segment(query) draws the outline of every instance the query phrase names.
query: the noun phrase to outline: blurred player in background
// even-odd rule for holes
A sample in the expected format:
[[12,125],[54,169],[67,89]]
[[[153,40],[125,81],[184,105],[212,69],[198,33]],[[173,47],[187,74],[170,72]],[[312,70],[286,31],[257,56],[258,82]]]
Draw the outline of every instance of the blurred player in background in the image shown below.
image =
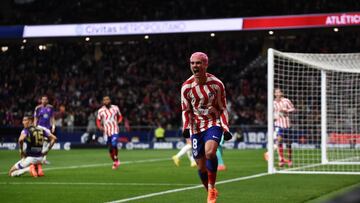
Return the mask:
[[[286,162],[290,168],[291,165],[292,167],[292,147],[291,149],[292,140],[291,136],[289,134],[290,122],[289,113],[296,111],[291,101],[283,96],[283,94],[280,88],[275,88],[274,113],[274,119],[275,133],[274,133],[276,138],[277,150],[279,158],[279,167],[283,167]],[[285,143],[288,151],[288,159],[284,159],[283,147],[283,143]]]
[[191,145],[191,140],[189,137],[187,140],[186,138],[186,143],[178,153],[172,157],[172,159],[175,165],[178,166],[180,165],[180,158],[186,153],[190,162],[190,166],[192,167],[196,167],[197,165],[191,153],[192,146]]
[[[33,177],[44,176],[41,163],[42,165],[43,158],[48,152],[52,147],[56,141],[56,136],[52,134],[49,130],[43,128],[37,127],[33,125],[33,120],[32,116],[24,116],[22,121],[24,128],[21,133],[18,141],[19,145],[20,154],[21,160],[16,163],[16,164],[12,166],[9,172],[9,176],[19,176],[23,174],[28,171],[30,171],[30,173]],[[46,146],[48,147],[43,148],[45,138],[48,138],[50,144]],[[26,151],[24,151],[24,141],[26,144]]]
[[222,157],[223,153],[223,147],[222,147],[224,143],[224,135],[223,137],[222,135],[221,140],[217,149],[216,154],[218,161],[218,166],[217,170],[219,171],[223,171],[226,170],[226,167]]
[[[54,110],[53,106],[49,104],[48,96],[44,95],[41,98],[41,104],[37,106],[36,107],[34,113],[34,125],[37,126],[50,130],[50,132],[54,134],[55,132],[55,123]],[[44,148],[48,147],[49,143],[47,139],[48,138],[45,138],[44,143]],[[48,164],[51,162],[47,161],[47,157],[45,156],[44,155],[43,162],[43,163]]]
[[118,124],[121,123],[121,122],[123,118],[121,113],[117,105],[113,105],[111,104],[111,100],[109,96],[104,96],[103,99],[103,105],[98,111],[97,117],[96,124],[100,131],[102,131],[104,136],[105,141],[107,141],[107,144],[109,148],[109,152],[110,156],[113,161],[113,164],[112,169],[116,169],[120,166],[120,162],[118,158],[118,150],[117,146],[119,135],[119,129]]
[[207,73],[208,62],[208,58],[206,54],[201,52],[194,52],[190,58],[190,68],[193,74],[192,76],[183,83],[181,90],[182,118],[183,122],[183,137],[188,138],[191,136],[193,155],[198,166],[198,172],[201,180],[208,193],[208,203],[215,203],[218,195],[217,191],[215,188],[216,176],[218,164],[216,153],[222,135],[224,135],[224,139],[227,140],[231,139],[232,135],[229,131],[228,122],[228,114],[226,104],[225,88],[222,82],[217,78],[211,74]]

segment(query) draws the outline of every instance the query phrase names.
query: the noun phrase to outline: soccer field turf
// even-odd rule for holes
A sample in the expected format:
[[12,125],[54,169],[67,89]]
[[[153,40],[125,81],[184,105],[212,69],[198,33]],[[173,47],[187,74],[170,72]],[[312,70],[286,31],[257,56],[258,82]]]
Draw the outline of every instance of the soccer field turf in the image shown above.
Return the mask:
[[[182,158],[180,168],[174,165],[170,157],[175,154],[177,150],[121,150],[119,153],[122,164],[118,170],[112,170],[110,160],[106,149],[94,149],[90,150],[51,151],[48,157],[52,164],[45,166],[45,178],[31,178],[28,173],[21,177],[12,178],[7,176],[7,171],[19,158],[18,151],[0,151],[0,202],[44,202],[48,203],[63,202],[105,202],[128,199],[149,194],[157,195],[135,200],[129,202],[206,202],[206,194],[204,189],[199,186],[200,182],[196,169],[190,168],[190,164],[186,157]],[[318,199],[329,194],[359,183],[360,175],[269,175],[265,174],[267,169],[266,163],[262,157],[265,150],[225,150],[224,157],[228,170],[223,172],[218,172],[218,187],[219,193],[218,202],[252,202],[263,203],[274,202],[278,203],[285,202],[305,202]],[[164,195],[163,191],[171,191]],[[252,176],[260,173],[259,177]]]

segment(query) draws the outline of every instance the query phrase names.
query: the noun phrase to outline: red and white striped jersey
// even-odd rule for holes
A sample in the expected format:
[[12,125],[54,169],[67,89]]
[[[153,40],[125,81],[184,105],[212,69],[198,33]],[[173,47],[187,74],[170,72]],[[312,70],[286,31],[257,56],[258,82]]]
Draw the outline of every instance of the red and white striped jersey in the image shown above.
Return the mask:
[[104,128],[104,135],[110,136],[114,134],[118,134],[119,132],[118,121],[119,123],[122,119],[122,116],[120,111],[117,105],[111,105],[110,109],[105,106],[103,106],[98,110],[97,119],[97,120],[101,121],[102,124]]
[[278,101],[274,100],[274,114],[275,126],[283,128],[289,128],[290,126],[290,119],[288,113],[295,111],[295,109],[292,103],[289,99],[282,97],[280,101]]
[[192,76],[183,83],[181,90],[182,116],[183,125],[183,129],[190,129],[191,134],[196,134],[204,131],[213,126],[218,126],[222,127],[224,131],[229,131],[228,122],[228,113],[226,107],[226,99],[225,88],[222,82],[217,78],[211,74],[207,73],[206,75],[207,79],[205,84],[201,85],[197,84],[195,80],[194,76]]

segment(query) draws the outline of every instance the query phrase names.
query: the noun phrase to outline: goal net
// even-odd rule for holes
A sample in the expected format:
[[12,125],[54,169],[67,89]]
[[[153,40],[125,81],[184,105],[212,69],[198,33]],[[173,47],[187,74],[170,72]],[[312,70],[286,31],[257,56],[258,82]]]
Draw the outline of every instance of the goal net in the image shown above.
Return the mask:
[[[342,54],[311,54],[282,52],[269,48],[268,53],[268,167],[268,173],[313,173],[336,174],[360,174],[360,53]],[[291,101],[296,110],[278,115],[273,112],[277,109],[274,92],[279,87],[284,97]],[[287,117],[290,121],[290,127],[277,126],[279,117]]]

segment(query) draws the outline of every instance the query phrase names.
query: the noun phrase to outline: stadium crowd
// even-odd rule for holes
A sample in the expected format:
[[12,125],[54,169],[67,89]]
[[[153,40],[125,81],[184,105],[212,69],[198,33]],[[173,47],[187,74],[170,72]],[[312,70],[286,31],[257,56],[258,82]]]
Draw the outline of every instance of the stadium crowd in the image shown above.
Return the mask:
[[[234,42],[223,39],[208,39],[201,42],[187,37],[175,39],[171,37],[157,41],[133,41],[97,44],[92,43],[66,44],[55,44],[40,52],[36,46],[29,45],[23,50],[10,47],[8,51],[1,54],[0,63],[1,68],[0,73],[0,97],[5,99],[0,100],[0,119],[2,125],[20,125],[19,117],[26,112],[33,111],[41,95],[48,95],[57,112],[56,117],[59,126],[69,125],[84,126],[88,123],[88,117],[100,107],[100,100],[103,95],[111,95],[114,104],[118,104],[130,125],[154,125],[158,122],[174,126],[181,125],[180,114],[179,93],[182,81],[191,75],[188,62],[191,51],[199,49],[206,49],[211,58],[209,72],[219,72],[218,75],[228,81],[229,97],[232,97],[233,109],[238,102],[234,100],[257,100],[258,95],[263,95],[265,90],[250,93],[251,81],[244,78],[239,81],[239,75],[232,73],[235,68],[242,67],[259,53],[261,43],[256,40],[250,44],[247,39]],[[239,83],[246,87],[244,93],[240,93]]]
[[30,24],[50,24],[73,23],[104,22],[144,21],[155,20],[203,19],[208,18],[219,18],[276,15],[286,15],[315,13],[360,11],[360,1],[349,1],[345,2],[336,0],[316,0],[312,1],[300,0],[296,1],[276,0],[272,0],[264,2],[260,0],[248,0],[236,1],[228,0],[224,1],[210,0],[205,1],[197,0],[175,0],[169,1],[155,0],[151,1],[141,0],[123,1],[109,0],[105,1],[87,0],[66,1],[46,0],[6,0],[2,2],[2,12],[0,12],[0,22],[7,25]]
[[[158,37],[148,40],[101,42],[54,43],[48,45],[46,50],[40,51],[36,45],[27,45],[23,50],[15,46],[0,54],[0,121],[2,126],[19,126],[21,116],[26,112],[31,112],[38,103],[41,95],[48,95],[56,111],[57,126],[86,126],[88,122],[94,120],[94,113],[101,106],[101,96],[110,94],[114,104],[119,105],[127,123],[132,126],[137,125],[156,126],[159,122],[173,128],[181,125],[180,108],[180,98],[179,93],[182,82],[191,75],[188,62],[190,54],[194,51],[203,50],[209,54],[210,61],[209,72],[215,74],[226,84],[231,125],[250,124],[266,125],[266,68],[265,45],[270,41],[276,49],[287,51],[308,52],[344,52],[359,51],[360,43],[356,33],[345,33],[301,35],[287,38],[277,37],[271,38],[256,36],[248,36],[240,37],[235,34],[231,37],[177,36]],[[255,63],[260,56],[262,63]]]

